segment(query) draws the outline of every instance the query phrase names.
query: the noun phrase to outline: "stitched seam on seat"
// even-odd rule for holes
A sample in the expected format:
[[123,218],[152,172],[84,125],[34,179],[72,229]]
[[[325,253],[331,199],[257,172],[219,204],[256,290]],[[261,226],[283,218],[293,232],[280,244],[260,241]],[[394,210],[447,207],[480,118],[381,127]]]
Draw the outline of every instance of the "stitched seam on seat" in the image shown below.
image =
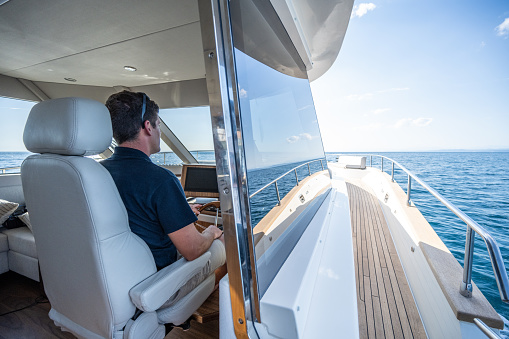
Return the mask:
[[77,100],[74,98],[71,99],[72,105],[73,116],[72,114],[73,121],[72,124],[73,122],[72,134],[68,144],[68,150],[70,151],[74,148],[75,141],[77,138],[77,127],[76,129],[77,123]]
[[[59,157],[46,156],[43,158],[47,158],[59,161],[65,163],[70,166],[70,168],[74,170],[78,177],[83,191],[85,193],[85,190],[83,184],[83,179],[80,173],[74,165],[74,164],[66,159]],[[114,330],[115,319],[111,305],[112,305],[112,302],[110,293],[109,288],[107,283],[105,283],[104,286],[109,303],[109,311],[114,323],[110,323],[110,333]],[[87,203],[87,207],[91,221],[94,225],[93,229],[94,235],[96,239],[96,244],[100,243],[96,229],[95,225],[96,223],[90,209],[90,202],[87,194],[83,194]],[[105,276],[104,264],[102,260],[99,260],[99,267],[104,281],[106,281]],[[102,256],[101,246],[97,245],[96,246],[98,253]],[[84,157],[78,156],[69,156],[72,157],[82,158]],[[95,160],[89,159],[93,162]],[[97,165],[101,166],[100,164]]]

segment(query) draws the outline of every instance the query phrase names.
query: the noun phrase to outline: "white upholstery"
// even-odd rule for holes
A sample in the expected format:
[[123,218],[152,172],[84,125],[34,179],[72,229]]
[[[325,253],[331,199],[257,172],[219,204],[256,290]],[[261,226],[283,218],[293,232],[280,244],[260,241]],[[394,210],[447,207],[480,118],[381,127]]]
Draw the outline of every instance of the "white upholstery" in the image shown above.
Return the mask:
[[366,157],[364,156],[339,156],[338,159],[338,164],[339,166],[343,166],[344,168],[355,169],[365,169],[366,167]]
[[[24,162],[21,171],[24,194],[33,230],[46,293],[51,304],[50,316],[57,325],[79,337],[88,338],[100,337],[111,338],[121,338],[127,324],[131,332],[129,338],[164,337],[164,332],[154,318],[155,314],[141,316],[132,321],[136,308],[129,296],[129,290],[157,272],[153,257],[144,241],[130,231],[127,214],[114,182],[105,168],[92,159],[69,154],[88,154],[102,152],[110,143],[112,136],[109,114],[104,105],[87,99],[65,98],[40,103],[34,106],[29,116],[24,133],[25,144],[30,151],[48,153],[29,156]],[[209,296],[199,292],[191,297],[190,304],[198,306]],[[182,307],[187,319],[196,308]],[[168,318],[168,322],[179,324],[180,317]],[[95,138],[102,139],[99,144]]]
[[31,231],[26,227],[20,227],[12,229],[7,229],[3,230],[3,234],[7,236],[9,240],[9,249],[16,252],[20,253],[33,258],[37,258],[37,251],[35,243],[34,238]]
[[197,287],[176,303],[170,307],[158,310],[157,315],[160,322],[165,323],[170,323],[181,324],[194,312],[189,313],[190,309],[194,310],[198,309],[203,302],[213,292],[215,280],[214,274],[212,274]]
[[[7,237],[5,234],[1,233],[0,234],[0,253],[5,252],[7,252],[9,249]],[[2,229],[1,227],[0,229]]]
[[8,257],[9,264],[8,265],[10,270],[39,282],[39,268],[37,255],[37,251],[33,234],[27,227],[19,227],[12,229],[3,229],[2,232],[8,239],[9,248]]
[[209,260],[211,256],[210,252],[207,252],[192,262],[188,262],[183,258],[171,265],[166,267],[160,271],[133,287],[130,291],[130,297],[134,304],[141,310],[148,312],[152,312],[158,309],[188,281],[194,276],[202,270]]
[[[21,274],[34,280],[39,281],[39,268],[34,237],[30,231],[25,226],[20,228],[9,230],[4,228],[0,228],[0,273],[4,272],[5,267],[19,274]],[[25,202],[22,187],[21,177],[19,173],[15,174],[0,175],[0,198],[18,203],[20,206],[18,210],[25,207]],[[6,249],[2,244],[2,240],[4,236],[8,244]],[[5,254],[2,254],[5,249]]]
[[10,270],[25,276],[35,281],[39,281],[39,274],[38,259],[25,255],[21,253],[10,250],[8,253],[9,267]]
[[0,274],[4,273],[8,271],[9,271],[8,258],[8,253],[6,252],[1,252],[0,255]]
[[7,238],[4,234],[0,233],[0,274],[7,272],[9,270],[8,257],[8,245]]
[[67,155],[92,155],[102,153],[111,143],[112,137],[111,120],[108,112],[104,105],[96,101],[82,98],[63,98],[40,102],[33,107],[27,120],[23,137],[24,144],[29,151],[36,153],[51,153]]

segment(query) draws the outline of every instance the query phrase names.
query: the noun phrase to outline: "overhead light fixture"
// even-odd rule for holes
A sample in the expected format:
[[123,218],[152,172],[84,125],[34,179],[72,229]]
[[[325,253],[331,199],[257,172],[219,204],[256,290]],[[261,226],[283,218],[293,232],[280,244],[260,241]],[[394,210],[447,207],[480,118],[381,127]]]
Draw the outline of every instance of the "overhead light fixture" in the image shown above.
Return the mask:
[[136,68],[132,66],[124,66],[124,69],[128,71],[135,72],[133,71],[137,71],[137,68]]
[[71,82],[76,82],[77,80],[73,78],[64,78],[64,80]]

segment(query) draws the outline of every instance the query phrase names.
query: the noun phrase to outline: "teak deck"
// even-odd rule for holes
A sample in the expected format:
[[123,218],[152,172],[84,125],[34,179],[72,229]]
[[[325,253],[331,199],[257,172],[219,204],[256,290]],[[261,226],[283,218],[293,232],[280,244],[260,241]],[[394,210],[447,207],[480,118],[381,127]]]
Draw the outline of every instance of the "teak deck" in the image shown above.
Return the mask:
[[425,331],[408,284],[383,213],[376,197],[366,188],[359,183],[347,182],[350,207],[356,274],[358,313],[360,338],[426,338]]

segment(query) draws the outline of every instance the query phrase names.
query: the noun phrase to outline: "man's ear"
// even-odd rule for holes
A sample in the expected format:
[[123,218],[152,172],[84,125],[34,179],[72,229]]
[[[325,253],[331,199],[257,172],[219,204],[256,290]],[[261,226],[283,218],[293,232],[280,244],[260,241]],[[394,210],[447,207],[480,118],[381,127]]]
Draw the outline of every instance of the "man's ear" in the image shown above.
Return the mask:
[[145,130],[147,134],[151,135],[153,132],[153,128],[149,120],[145,120],[144,123],[144,130]]

